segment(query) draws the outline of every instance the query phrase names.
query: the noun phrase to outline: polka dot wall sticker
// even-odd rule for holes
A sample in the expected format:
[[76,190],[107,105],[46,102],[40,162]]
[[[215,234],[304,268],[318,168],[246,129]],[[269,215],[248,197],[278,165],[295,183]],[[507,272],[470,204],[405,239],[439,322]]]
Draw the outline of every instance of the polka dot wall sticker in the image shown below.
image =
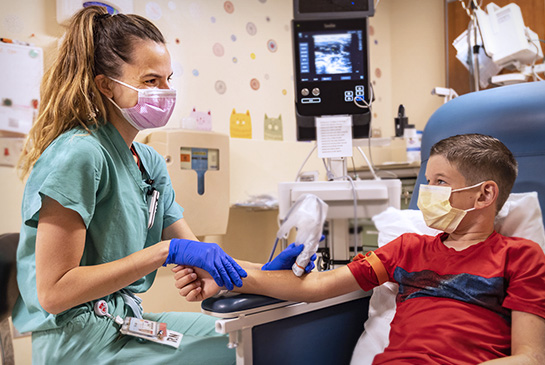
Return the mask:
[[256,59],[256,57],[255,53],[251,53],[250,56],[251,59],[254,60]]
[[275,40],[271,39],[267,42],[267,47],[270,52],[276,52],[277,50],[277,44]]
[[216,19],[213,15],[210,19],[211,23],[216,23]]
[[237,39],[236,35],[232,34],[231,37],[231,39],[234,43]]
[[269,21],[271,20],[269,16],[267,16],[266,19],[267,22],[271,22]]
[[375,34],[375,31],[373,26],[369,26],[369,35],[372,36]]
[[148,2],[146,5],[145,9],[147,17],[152,20],[156,21],[161,19],[162,17],[162,10],[159,4],[158,4],[154,2]]
[[260,82],[255,78],[254,78],[250,80],[250,87],[254,90],[258,90],[260,87]]
[[199,76],[199,71],[197,69],[193,69],[192,73],[194,77],[195,75],[196,77]]
[[376,68],[375,71],[375,75],[378,79],[379,78],[382,76],[382,72],[380,68]]
[[215,83],[215,89],[218,94],[220,94],[220,95],[225,93],[227,88],[225,82],[221,80],[217,80]]
[[237,57],[233,57],[232,60],[232,62],[236,64],[238,61]]
[[249,34],[253,36],[254,35],[257,33],[257,29],[254,23],[252,22],[248,22],[246,25],[246,30],[248,33]]
[[181,63],[177,62],[174,62],[173,65],[173,78],[178,78],[182,76],[184,72],[184,69]]
[[176,8],[176,2],[174,1],[169,1],[168,4],[168,8],[171,10],[175,10]]
[[225,1],[224,6],[224,10],[228,13],[230,14],[234,12],[234,6],[232,2],[230,1]]
[[220,43],[215,43],[213,46],[213,51],[214,55],[218,57],[222,57],[224,54],[225,53],[223,45]]
[[270,77],[269,74],[265,74],[264,76],[265,80],[269,80]]
[[286,89],[282,89],[282,93],[283,95],[287,95],[287,90]]
[[189,6],[189,11],[190,15],[194,18],[198,18],[201,16],[201,12],[202,13],[200,4],[197,2],[192,2]]

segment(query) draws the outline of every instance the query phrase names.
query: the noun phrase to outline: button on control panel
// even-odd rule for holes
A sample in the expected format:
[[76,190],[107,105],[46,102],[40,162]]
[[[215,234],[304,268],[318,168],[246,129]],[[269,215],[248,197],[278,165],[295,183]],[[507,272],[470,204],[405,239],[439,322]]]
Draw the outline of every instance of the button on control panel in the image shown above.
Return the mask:
[[300,103],[307,104],[321,103],[321,98],[317,97],[319,98],[302,98]]
[[364,86],[362,85],[356,85],[354,90],[345,90],[344,93],[344,98],[345,102],[353,102],[355,97],[356,98],[360,98],[358,99],[364,98]]

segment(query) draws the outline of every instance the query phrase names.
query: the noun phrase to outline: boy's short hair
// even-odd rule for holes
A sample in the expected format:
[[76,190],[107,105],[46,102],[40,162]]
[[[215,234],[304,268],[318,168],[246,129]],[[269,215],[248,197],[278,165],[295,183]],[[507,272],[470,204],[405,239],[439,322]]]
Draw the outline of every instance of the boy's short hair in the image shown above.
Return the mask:
[[468,186],[489,180],[495,181],[499,188],[499,195],[496,204],[496,213],[500,210],[509,196],[517,175],[518,169],[518,164],[510,150],[500,141],[493,137],[480,134],[466,134],[449,137],[438,142],[431,147],[430,156],[439,155],[445,157],[464,177]]

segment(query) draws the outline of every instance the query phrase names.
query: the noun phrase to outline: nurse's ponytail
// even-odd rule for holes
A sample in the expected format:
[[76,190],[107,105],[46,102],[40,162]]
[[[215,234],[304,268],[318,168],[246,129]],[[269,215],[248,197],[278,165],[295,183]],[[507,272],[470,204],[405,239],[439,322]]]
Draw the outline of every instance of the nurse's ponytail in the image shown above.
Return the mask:
[[102,74],[113,78],[119,77],[124,63],[130,63],[133,55],[133,46],[137,40],[150,40],[164,44],[165,40],[161,33],[151,22],[140,16],[119,14],[110,15],[105,7],[91,6],[81,10],[73,16],[51,67],[44,75],[40,90],[41,100],[36,120],[28,135],[18,166],[23,179],[29,174],[34,164],[49,144],[61,134],[79,126],[91,134],[91,127],[105,123],[108,117],[106,112],[105,101],[94,82],[95,76]]

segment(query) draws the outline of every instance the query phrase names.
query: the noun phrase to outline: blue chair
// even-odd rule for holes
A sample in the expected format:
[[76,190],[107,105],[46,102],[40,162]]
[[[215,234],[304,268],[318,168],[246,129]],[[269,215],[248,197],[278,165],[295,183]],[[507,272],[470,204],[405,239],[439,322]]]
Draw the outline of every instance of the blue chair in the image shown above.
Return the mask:
[[[360,292],[333,302],[307,303],[289,303],[257,296],[259,301],[265,301],[264,308],[251,304],[255,298],[248,296],[208,299],[202,303],[203,312],[225,317],[217,322],[217,332],[230,333],[232,346],[240,344],[242,334],[250,340],[244,351],[237,350],[237,364],[349,364],[353,348],[363,330],[363,325],[368,316],[369,293]],[[545,81],[513,85],[466,94],[450,101],[439,108],[430,118],[423,132],[421,164],[416,186],[427,183],[424,176],[431,146],[440,140],[457,134],[476,133],[491,135],[501,140],[513,153],[519,164],[519,174],[512,192],[537,191],[541,207],[545,209]],[[417,209],[418,188],[414,191],[410,204],[410,209]],[[255,326],[245,321],[252,315],[260,316],[259,325]],[[238,327],[229,327],[233,316],[240,321]]]
[[537,191],[541,208],[545,207],[545,81],[512,85],[466,94],[450,101],[439,108],[430,118],[423,132],[421,148],[421,166],[412,198],[409,207],[417,210],[418,186],[427,183],[424,174],[432,145],[440,140],[456,134],[477,133],[489,135],[499,139],[511,150],[519,164],[519,173],[512,191],[516,193],[524,192]]

